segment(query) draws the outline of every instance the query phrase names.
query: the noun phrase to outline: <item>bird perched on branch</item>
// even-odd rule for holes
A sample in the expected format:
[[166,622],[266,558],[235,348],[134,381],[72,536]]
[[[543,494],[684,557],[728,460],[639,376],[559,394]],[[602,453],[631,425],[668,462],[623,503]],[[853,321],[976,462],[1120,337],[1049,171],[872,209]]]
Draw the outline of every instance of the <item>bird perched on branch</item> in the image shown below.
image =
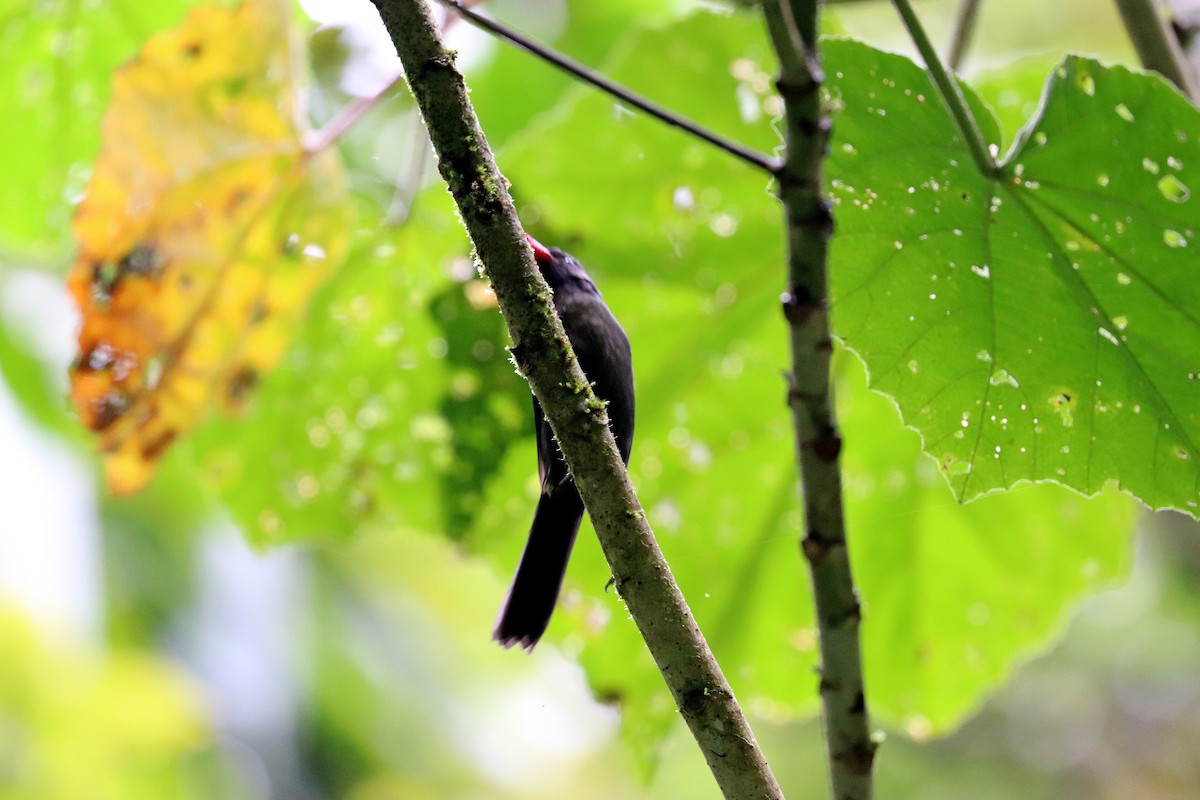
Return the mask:
[[[560,591],[566,568],[585,508],[574,481],[536,397],[533,403],[541,492],[524,551],[493,631],[493,638],[506,647],[516,644],[531,650],[546,630]],[[630,345],[626,334],[603,300],[594,282],[575,258],[556,248],[546,248],[529,236],[539,270],[553,292],[553,304],[582,369],[598,398],[606,402],[609,424],[623,460],[628,464],[634,431],[635,403]]]

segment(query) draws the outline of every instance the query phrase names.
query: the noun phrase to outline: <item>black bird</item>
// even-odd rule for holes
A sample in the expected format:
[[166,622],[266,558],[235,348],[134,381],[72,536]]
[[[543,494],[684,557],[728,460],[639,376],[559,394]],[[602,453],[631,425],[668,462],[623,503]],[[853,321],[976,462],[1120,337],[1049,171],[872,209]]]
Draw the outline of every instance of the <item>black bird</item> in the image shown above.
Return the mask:
[[[560,591],[566,568],[585,507],[536,397],[533,402],[541,493],[524,551],[494,628],[493,638],[507,648],[517,643],[527,650],[532,649],[546,630]],[[548,249],[529,236],[539,269],[553,292],[553,303],[582,369],[599,399],[607,401],[607,416],[621,456],[628,464],[634,431],[635,403],[630,344],[625,332],[603,300],[594,282],[575,258],[556,248]]]

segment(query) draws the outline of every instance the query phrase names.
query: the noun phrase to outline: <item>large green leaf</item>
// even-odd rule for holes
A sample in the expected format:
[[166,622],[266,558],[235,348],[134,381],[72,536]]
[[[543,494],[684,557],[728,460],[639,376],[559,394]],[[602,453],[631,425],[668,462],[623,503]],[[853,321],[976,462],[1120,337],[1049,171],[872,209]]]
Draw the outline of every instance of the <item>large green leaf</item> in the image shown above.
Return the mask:
[[[261,544],[310,539],[341,538],[373,528],[441,531],[443,514],[437,499],[441,476],[459,470],[454,450],[455,432],[438,406],[441,396],[453,390],[454,372],[445,365],[449,344],[427,310],[444,280],[436,268],[449,264],[454,251],[462,262],[463,238],[442,191],[418,221],[403,229],[362,234],[345,267],[315,298],[303,331],[277,370],[266,378],[246,418],[213,420],[194,436],[198,461],[251,539]],[[505,354],[498,341],[488,358],[504,361]]]
[[921,452],[919,436],[899,425],[891,400],[866,390],[861,368],[842,369],[839,400],[847,442],[843,455],[847,514],[854,568],[864,601],[863,642],[869,703],[875,719],[924,735],[945,732],[981,703],[983,694],[1006,680],[1017,659],[1047,645],[1063,625],[1074,600],[1125,577],[1131,564],[1132,503],[1114,491],[1090,500],[1056,485],[1025,485],[1009,492],[992,494],[963,506],[951,498],[935,462]]
[[[872,386],[895,397],[907,423],[918,430],[962,500],[1031,480],[1058,482],[1092,495],[1111,481],[1154,508],[1197,509],[1200,453],[1200,284],[1189,245],[1196,238],[1190,186],[1200,186],[1199,113],[1161,79],[1073,57],[1053,72],[1037,117],[1023,132],[997,180],[978,173],[924,72],[910,61],[850,42],[830,42],[826,58],[840,65],[832,90],[841,108],[829,165],[839,224],[833,264],[836,330],[868,365]],[[999,140],[991,115],[976,107],[989,142]]]

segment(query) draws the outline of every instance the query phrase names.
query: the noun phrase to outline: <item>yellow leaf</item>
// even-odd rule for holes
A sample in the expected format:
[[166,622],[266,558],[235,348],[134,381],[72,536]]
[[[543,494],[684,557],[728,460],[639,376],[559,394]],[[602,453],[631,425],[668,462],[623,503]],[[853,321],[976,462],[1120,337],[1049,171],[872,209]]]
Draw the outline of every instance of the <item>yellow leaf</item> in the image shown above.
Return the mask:
[[305,130],[297,112],[298,52],[291,36],[289,5],[285,0],[249,0],[236,7],[198,7],[179,28],[149,39],[139,56],[114,74],[113,97],[102,124],[103,148],[73,226],[79,252],[67,283],[84,316],[70,390],[81,420],[97,434],[111,492],[136,492],[149,482],[166,448],[196,425],[213,405],[236,412],[260,379],[281,357],[314,291],[345,258],[349,227],[344,170],[334,151],[306,151]]

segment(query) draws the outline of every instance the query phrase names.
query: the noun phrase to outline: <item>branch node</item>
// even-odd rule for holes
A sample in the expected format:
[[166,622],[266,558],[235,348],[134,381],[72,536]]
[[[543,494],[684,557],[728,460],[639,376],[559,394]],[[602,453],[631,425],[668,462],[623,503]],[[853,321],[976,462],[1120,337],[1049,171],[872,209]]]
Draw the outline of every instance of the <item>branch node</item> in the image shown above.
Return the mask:
[[456,63],[456,55],[454,51],[447,51],[439,53],[427,59],[420,64],[418,79],[423,79],[428,75],[433,72],[441,70],[448,70],[452,72],[454,76],[457,76]]
[[528,366],[531,360],[530,348],[523,342],[515,342],[507,348],[510,354],[510,360],[518,374],[523,378],[528,379]]
[[825,560],[835,548],[845,547],[845,542],[829,538],[819,531],[811,528],[801,543],[802,550],[806,558],[815,566]]
[[867,740],[857,742],[849,748],[838,752],[833,755],[834,760],[843,765],[851,773],[862,776],[869,775],[871,771],[875,754],[879,746],[875,742]]
[[[725,701],[730,697],[731,693],[718,687],[716,688],[706,686],[687,690],[682,696],[679,709],[684,713],[697,716],[704,715],[708,707],[719,700]],[[720,720],[713,720],[712,723],[719,732],[723,732],[723,725]]]
[[839,457],[842,444],[842,439],[837,429],[828,425],[822,433],[808,444],[809,448],[819,460],[828,463],[835,463]]
[[[798,210],[789,214],[789,223],[794,225],[803,230],[813,231],[825,241],[832,237],[835,229],[835,223],[832,211],[832,204],[828,198],[821,197],[817,202],[802,212]],[[814,194],[819,194],[819,180],[814,185],[810,179],[790,177],[786,173],[780,180],[790,186],[805,185],[812,189]]]
[[832,129],[832,121],[829,116],[822,114],[813,119],[805,118],[798,121],[798,129],[803,133],[809,137],[827,139],[831,133]]
[[788,291],[781,295],[781,302],[785,320],[794,325],[803,325],[814,313],[825,310],[827,306],[827,299],[815,297],[804,285],[793,285]]
[[792,102],[804,100],[818,92],[824,77],[821,71],[818,67],[814,73],[811,62],[806,62],[807,68],[803,77],[797,79],[787,75],[782,75],[776,79],[775,84],[778,93]]

